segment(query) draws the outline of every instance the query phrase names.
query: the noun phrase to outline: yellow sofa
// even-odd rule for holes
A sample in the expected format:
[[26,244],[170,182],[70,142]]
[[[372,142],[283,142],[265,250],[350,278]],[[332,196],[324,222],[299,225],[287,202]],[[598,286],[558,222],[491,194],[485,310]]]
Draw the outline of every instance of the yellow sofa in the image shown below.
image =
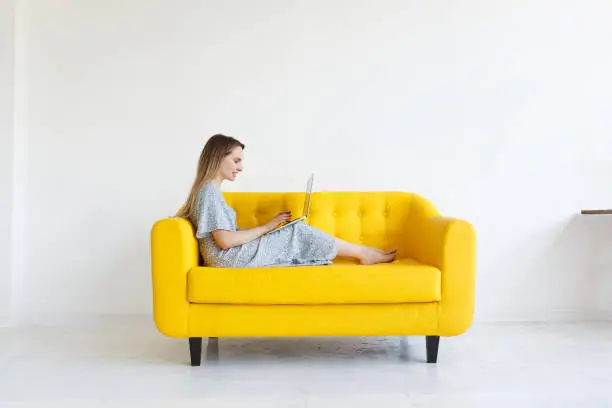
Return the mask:
[[[170,217],[157,221],[151,231],[152,271],[154,320],[159,332],[171,337],[189,339],[192,365],[200,365],[202,338],[274,336],[389,336],[426,335],[427,362],[437,362],[439,337],[459,335],[468,329],[473,319],[475,288],[475,231],[468,222],[440,216],[436,208],[420,195],[401,192],[322,192],[313,194],[309,224],[344,240],[381,248],[398,248],[398,258],[393,263],[365,266],[348,259],[335,259],[333,265],[227,269],[202,266],[193,226],[186,219]],[[225,199],[236,211],[239,228],[247,228],[262,224],[282,210],[291,210],[295,215],[302,212],[304,193],[283,193],[225,192]]]

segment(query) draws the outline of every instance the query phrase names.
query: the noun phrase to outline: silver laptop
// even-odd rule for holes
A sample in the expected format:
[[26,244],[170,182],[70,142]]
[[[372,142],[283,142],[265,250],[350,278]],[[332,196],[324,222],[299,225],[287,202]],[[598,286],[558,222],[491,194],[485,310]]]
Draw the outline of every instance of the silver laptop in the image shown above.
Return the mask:
[[294,224],[298,222],[304,221],[309,215],[310,210],[311,206],[311,199],[313,186],[314,174],[310,174],[312,175],[308,178],[306,190],[303,211],[303,215],[296,219],[292,220],[285,224],[268,232],[267,234],[280,230]]

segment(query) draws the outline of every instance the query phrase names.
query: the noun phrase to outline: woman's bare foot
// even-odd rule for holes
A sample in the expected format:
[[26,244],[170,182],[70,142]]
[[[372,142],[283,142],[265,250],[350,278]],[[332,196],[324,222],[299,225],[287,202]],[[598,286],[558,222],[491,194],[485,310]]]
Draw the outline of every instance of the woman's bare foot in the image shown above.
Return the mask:
[[338,252],[338,257],[347,257],[359,260],[361,264],[370,265],[385,262],[391,262],[395,259],[397,250],[396,249],[390,250],[381,250],[367,246],[349,243],[338,238],[335,238],[335,242]]
[[396,255],[396,250],[386,251],[376,249],[372,248],[368,248],[368,249],[364,251],[362,255],[359,259],[360,263],[364,265],[374,265],[374,264],[391,262],[395,259]]

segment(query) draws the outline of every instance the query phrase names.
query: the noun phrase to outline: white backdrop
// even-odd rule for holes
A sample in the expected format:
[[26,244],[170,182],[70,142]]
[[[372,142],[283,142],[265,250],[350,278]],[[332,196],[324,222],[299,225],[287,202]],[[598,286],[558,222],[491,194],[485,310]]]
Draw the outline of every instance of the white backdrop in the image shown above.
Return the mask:
[[[75,316],[114,314],[146,314],[151,312],[149,232],[156,219],[172,214],[184,199],[193,178],[198,155],[208,135],[222,131],[246,143],[244,175],[226,190],[302,190],[307,173],[315,171],[317,190],[410,190],[430,198],[444,213],[472,221],[478,232],[477,320],[550,320],[589,317],[612,310],[612,304],[593,288],[612,287],[612,260],[592,255],[605,248],[600,243],[611,237],[596,219],[576,216],[581,207],[611,207],[612,148],[611,81],[612,2],[604,1],[473,1],[259,1],[68,1],[20,1],[17,13],[16,116],[22,118],[26,128],[13,134],[15,144],[23,147],[15,158],[15,225],[25,238],[16,240],[12,273],[13,313],[17,321],[50,321]],[[2,183],[3,192],[11,193],[10,185]]]
[[0,0],[0,325],[8,321],[11,292],[12,234],[13,166],[13,66],[14,61],[13,54],[13,0]]

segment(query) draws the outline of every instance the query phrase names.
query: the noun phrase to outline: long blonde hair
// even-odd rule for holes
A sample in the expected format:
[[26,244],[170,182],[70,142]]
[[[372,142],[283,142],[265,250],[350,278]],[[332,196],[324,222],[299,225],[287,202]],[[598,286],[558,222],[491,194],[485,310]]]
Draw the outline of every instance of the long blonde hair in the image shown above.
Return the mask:
[[239,146],[244,149],[244,144],[234,138],[220,134],[216,134],[207,141],[200,155],[195,180],[192,186],[188,197],[185,203],[177,213],[176,216],[190,219],[194,212],[199,192],[206,183],[213,180],[218,174],[221,168],[222,160],[230,154],[235,147]]

